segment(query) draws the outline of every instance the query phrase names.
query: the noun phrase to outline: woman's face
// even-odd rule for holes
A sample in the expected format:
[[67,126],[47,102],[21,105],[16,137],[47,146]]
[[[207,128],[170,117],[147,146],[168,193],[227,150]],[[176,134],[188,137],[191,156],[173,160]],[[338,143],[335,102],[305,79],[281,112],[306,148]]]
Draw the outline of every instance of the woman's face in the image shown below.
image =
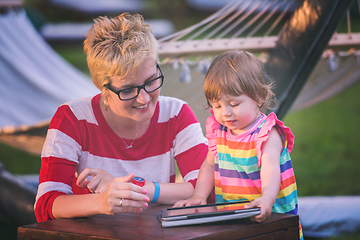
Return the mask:
[[[138,96],[133,99],[124,101],[120,100],[117,94],[109,90],[109,96],[108,98],[109,106],[114,113],[120,117],[139,122],[143,122],[151,119],[154,113],[158,100],[160,93],[160,89],[150,93],[148,93],[143,89],[141,89]],[[119,77],[115,76],[111,76],[111,86],[116,90],[122,90],[131,87],[139,86],[145,83],[158,77],[160,73],[155,64],[153,60],[148,59],[143,62],[138,68],[137,75],[131,74],[126,75],[125,78],[120,79]]]

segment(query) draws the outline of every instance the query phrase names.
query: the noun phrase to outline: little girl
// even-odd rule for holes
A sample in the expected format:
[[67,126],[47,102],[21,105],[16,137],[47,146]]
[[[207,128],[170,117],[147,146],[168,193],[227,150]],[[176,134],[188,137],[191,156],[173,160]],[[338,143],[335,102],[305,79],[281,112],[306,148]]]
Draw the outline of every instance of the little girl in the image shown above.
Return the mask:
[[[268,218],[272,212],[296,214],[298,209],[297,198],[297,188],[289,152],[293,149],[294,136],[289,128],[287,127],[272,113],[267,116],[260,111],[269,109],[275,97],[270,85],[265,84],[261,63],[257,58],[248,52],[239,50],[222,53],[212,62],[205,76],[204,91],[211,114],[206,123],[206,134],[209,144],[209,151],[206,159],[201,166],[193,197],[175,203],[175,207],[206,204],[206,200],[215,184],[215,199],[216,203],[249,199],[252,202],[245,207],[260,207],[261,214],[253,218],[260,223]],[[301,226],[299,223],[300,233],[300,238],[302,238]]]

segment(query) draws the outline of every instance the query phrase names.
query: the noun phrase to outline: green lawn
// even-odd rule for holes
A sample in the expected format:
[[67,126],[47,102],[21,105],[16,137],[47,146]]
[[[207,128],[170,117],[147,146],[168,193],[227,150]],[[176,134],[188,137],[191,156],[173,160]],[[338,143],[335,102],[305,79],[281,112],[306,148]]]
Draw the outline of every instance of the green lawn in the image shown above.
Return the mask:
[[357,179],[360,168],[360,159],[357,151],[360,145],[360,141],[359,137],[360,129],[359,121],[360,115],[360,84],[357,84],[334,97],[312,107],[287,115],[284,119],[285,124],[291,128],[295,136],[295,143],[293,152],[291,154],[298,186],[298,190],[299,196],[324,195],[360,195],[360,186]]

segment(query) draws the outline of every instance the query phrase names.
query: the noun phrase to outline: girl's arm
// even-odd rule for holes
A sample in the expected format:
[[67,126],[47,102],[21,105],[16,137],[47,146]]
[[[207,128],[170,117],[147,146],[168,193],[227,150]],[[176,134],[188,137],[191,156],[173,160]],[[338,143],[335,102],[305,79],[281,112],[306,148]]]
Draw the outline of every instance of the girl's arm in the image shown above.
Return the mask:
[[261,168],[260,175],[261,179],[262,191],[262,196],[251,203],[246,207],[260,207],[261,214],[253,218],[256,221],[261,222],[268,218],[271,214],[272,208],[277,198],[280,188],[280,156],[283,144],[281,137],[278,131],[273,127],[269,134],[268,140],[264,143],[262,147]]
[[206,204],[206,200],[211,192],[214,186],[214,157],[211,151],[209,149],[206,159],[201,166],[194,193],[194,195],[190,198],[186,200],[182,200],[175,203],[173,207],[190,206],[195,205]]
[[[174,204],[175,202],[185,198],[188,198],[192,196],[194,192],[194,188],[192,184],[188,182],[181,182],[179,183],[159,183],[159,191],[160,191],[157,203],[164,204]],[[144,187],[147,191],[147,195],[151,199],[152,201],[154,197],[155,187],[154,183],[150,182],[147,182]]]

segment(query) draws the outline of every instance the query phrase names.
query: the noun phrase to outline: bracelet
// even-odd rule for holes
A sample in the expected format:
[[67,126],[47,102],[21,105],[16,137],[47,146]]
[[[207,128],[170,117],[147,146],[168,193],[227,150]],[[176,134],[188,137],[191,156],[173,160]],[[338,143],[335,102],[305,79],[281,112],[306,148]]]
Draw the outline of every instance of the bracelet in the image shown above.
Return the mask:
[[159,183],[155,182],[153,182],[155,187],[154,195],[152,200],[151,201],[151,202],[156,203],[158,200],[160,193],[160,187]]

